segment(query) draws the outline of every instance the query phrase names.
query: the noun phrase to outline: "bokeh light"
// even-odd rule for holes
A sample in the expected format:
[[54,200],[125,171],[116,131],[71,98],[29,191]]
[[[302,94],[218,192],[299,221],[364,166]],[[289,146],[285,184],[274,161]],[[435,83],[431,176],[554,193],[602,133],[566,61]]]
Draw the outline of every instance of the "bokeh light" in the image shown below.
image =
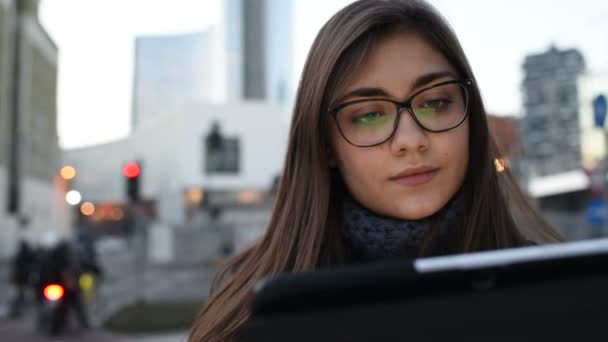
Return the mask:
[[76,205],[80,203],[82,199],[81,193],[75,190],[72,190],[68,192],[65,197],[66,198],[66,202],[71,205]]
[[44,293],[45,298],[46,298],[51,301],[53,301],[58,300],[62,298],[64,294],[64,290],[62,286],[56,284],[53,284],[46,286],[43,291]]
[[81,206],[81,208],[80,209],[82,214],[86,216],[90,216],[94,214],[95,212],[95,207],[93,203],[89,202],[84,202]]
[[73,166],[67,165],[63,167],[62,167],[60,171],[60,176],[65,180],[70,180],[74,178],[75,178],[76,174],[77,173],[75,168]]

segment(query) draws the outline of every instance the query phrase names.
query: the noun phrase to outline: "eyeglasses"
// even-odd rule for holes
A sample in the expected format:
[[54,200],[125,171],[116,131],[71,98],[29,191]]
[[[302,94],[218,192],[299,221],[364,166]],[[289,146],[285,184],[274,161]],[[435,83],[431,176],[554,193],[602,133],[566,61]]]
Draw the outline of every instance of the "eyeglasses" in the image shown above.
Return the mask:
[[382,144],[392,138],[399,126],[401,109],[406,108],[418,126],[426,131],[435,132],[444,132],[455,128],[464,122],[468,114],[469,94],[469,87],[473,84],[472,80],[466,79],[442,82],[421,90],[417,92],[404,101],[395,101],[390,99],[378,98],[364,99],[347,102],[329,109],[329,112],[333,117],[341,134],[348,143],[360,147],[370,147]]

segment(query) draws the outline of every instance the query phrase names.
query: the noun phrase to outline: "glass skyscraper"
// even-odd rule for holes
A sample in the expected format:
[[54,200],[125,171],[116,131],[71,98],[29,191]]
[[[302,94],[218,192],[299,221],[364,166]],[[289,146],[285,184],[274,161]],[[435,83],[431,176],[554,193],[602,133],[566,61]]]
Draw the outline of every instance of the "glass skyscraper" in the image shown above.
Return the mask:
[[288,105],[293,97],[292,80],[293,49],[292,40],[292,0],[224,0],[223,19],[215,26],[203,32],[172,35],[140,37],[136,39],[132,111],[132,127],[136,128],[147,121],[163,115],[177,115],[185,102],[220,103],[246,101],[258,101]]
[[215,90],[217,74],[213,69],[214,65],[212,50],[213,31],[191,33],[175,35],[140,37],[136,39],[135,48],[135,58],[133,92],[133,118],[132,126],[136,127],[149,119],[162,115],[174,115],[178,113],[186,101],[216,102],[221,99]]

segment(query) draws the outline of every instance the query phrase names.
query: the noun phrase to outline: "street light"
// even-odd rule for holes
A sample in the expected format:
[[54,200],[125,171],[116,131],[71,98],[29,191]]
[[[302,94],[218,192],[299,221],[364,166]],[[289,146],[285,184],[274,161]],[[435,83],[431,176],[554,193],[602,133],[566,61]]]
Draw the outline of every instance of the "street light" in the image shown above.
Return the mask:
[[64,180],[68,181],[73,179],[76,175],[76,170],[74,167],[70,165],[65,165],[67,166],[62,167],[60,171],[60,175]]
[[66,194],[65,198],[67,203],[74,206],[75,205],[77,205],[81,202],[82,198],[81,193],[75,190],[71,190]]
[[81,205],[80,209],[81,213],[86,216],[90,216],[94,214],[95,212],[95,207],[93,203],[89,202],[85,202]]

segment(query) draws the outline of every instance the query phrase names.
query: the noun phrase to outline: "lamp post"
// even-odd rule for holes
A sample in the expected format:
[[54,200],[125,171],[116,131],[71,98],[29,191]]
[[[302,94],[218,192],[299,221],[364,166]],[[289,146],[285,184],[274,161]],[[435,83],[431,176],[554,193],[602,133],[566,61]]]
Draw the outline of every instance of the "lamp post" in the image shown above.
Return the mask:
[[23,6],[22,2],[18,1],[15,4],[15,9],[12,51],[12,73],[10,83],[11,87],[10,110],[10,123],[9,158],[8,203],[7,211],[12,214],[19,215],[21,211],[20,205],[22,189],[20,185],[21,179],[20,175],[21,171],[21,158],[20,151],[22,143],[21,127],[19,119],[20,108],[21,74],[22,22]]

